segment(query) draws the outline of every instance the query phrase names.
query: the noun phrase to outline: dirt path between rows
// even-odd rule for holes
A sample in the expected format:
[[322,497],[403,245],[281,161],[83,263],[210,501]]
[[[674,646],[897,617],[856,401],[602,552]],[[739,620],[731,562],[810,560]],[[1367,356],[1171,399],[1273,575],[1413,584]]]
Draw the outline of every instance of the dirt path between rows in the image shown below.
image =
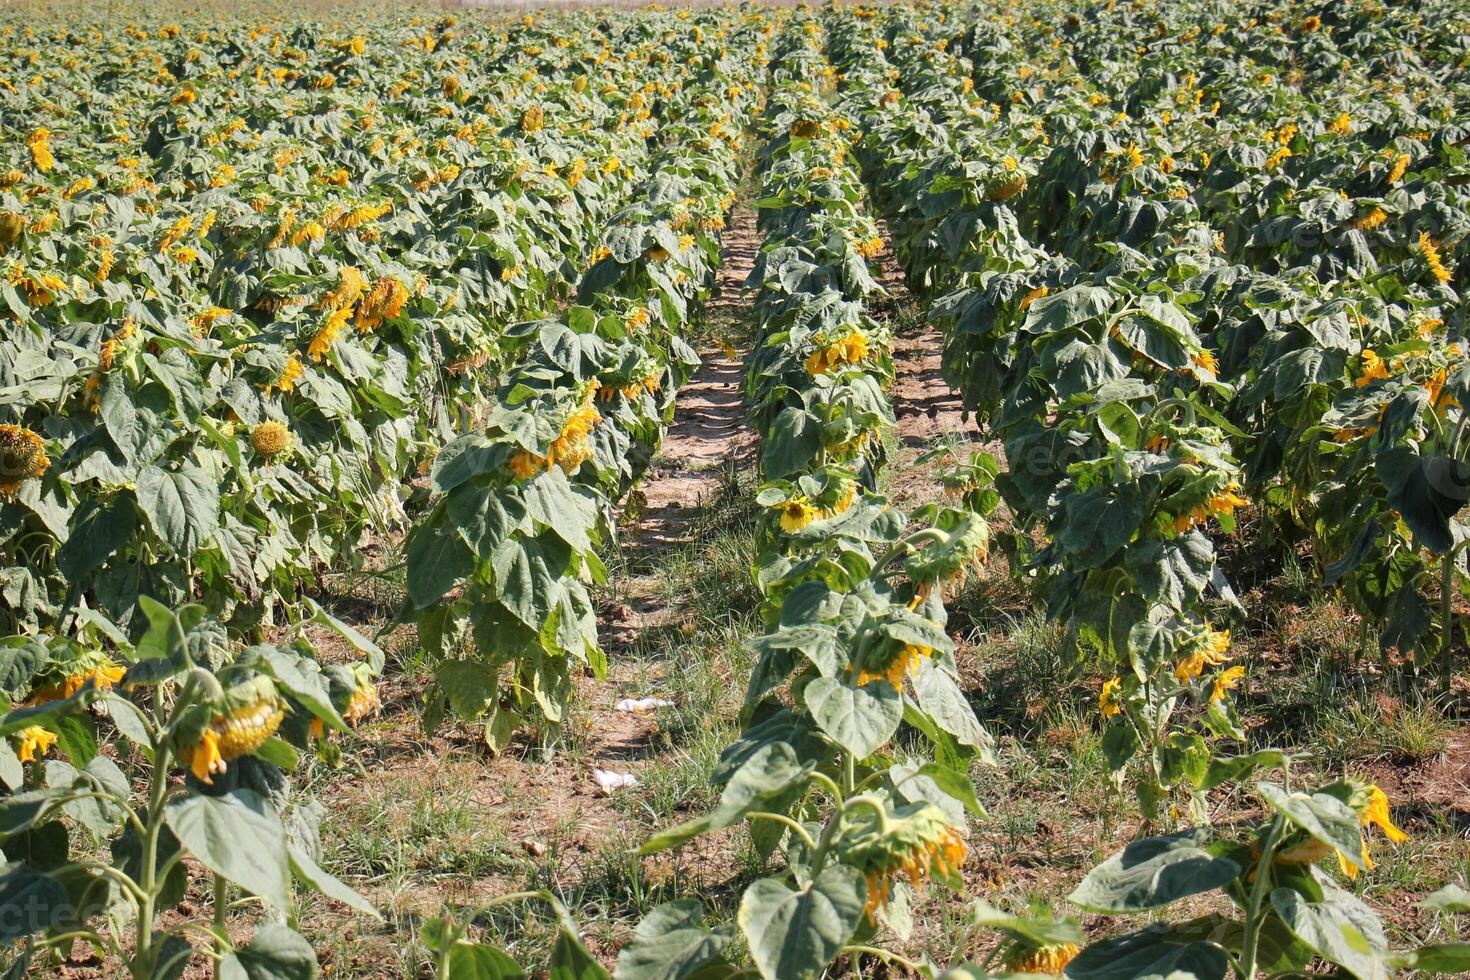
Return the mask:
[[[896,414],[899,454],[890,464],[892,497],[902,506],[911,506],[940,498],[942,491],[935,477],[935,466],[915,466],[915,459],[945,435],[969,442],[978,439],[975,421],[964,419],[961,396],[942,376],[943,335],[928,320],[919,301],[910,293],[902,270],[892,252],[886,247],[876,259],[874,274],[886,294],[869,303],[874,315],[893,330],[891,353],[896,377],[888,393]],[[880,220],[879,229],[885,241],[891,240],[887,225]]]
[[[678,394],[675,416],[652,467],[640,487],[644,508],[627,541],[638,552],[656,552],[688,541],[686,534],[692,514],[717,493],[729,468],[751,465],[755,435],[746,423],[742,389],[743,365],[739,351],[733,359],[717,342],[699,351],[704,364]],[[742,287],[760,247],[753,211],[742,204],[735,207],[725,233],[715,295],[706,309],[706,321],[720,339],[743,334],[742,323],[751,315],[751,298]]]
[[678,614],[659,593],[657,575],[660,556],[691,542],[695,523],[733,476],[754,467],[755,433],[748,427],[743,396],[743,353],[725,345],[736,344],[745,333],[752,313],[750,293],[742,287],[760,249],[754,212],[742,202],[733,209],[724,237],[716,291],[705,312],[706,335],[711,338],[699,351],[704,364],[678,394],[674,419],[649,470],[638,489],[635,514],[623,528],[622,553],[631,574],[623,601],[609,610],[604,618],[614,649],[631,645],[645,629],[667,626]]

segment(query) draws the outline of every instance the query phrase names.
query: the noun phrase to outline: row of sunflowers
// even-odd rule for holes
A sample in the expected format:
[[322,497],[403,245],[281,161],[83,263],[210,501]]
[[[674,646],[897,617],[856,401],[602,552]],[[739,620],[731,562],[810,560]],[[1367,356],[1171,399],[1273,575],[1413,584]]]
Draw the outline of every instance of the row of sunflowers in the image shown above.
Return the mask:
[[[618,978],[760,975],[765,978],[812,978],[871,965],[935,976],[940,970],[875,944],[888,933],[906,939],[915,928],[913,901],[931,883],[961,888],[969,816],[983,813],[968,774],[970,762],[990,758],[991,740],[959,688],[954,642],[946,629],[945,598],[985,556],[990,531],[983,517],[963,506],[928,506],[906,515],[876,489],[895,421],[885,388],[893,377],[888,335],[869,312],[883,240],[870,214],[852,147],[857,130],[831,103],[836,74],[826,58],[822,18],[800,10],[786,21],[772,48],[771,91],[760,124],[758,223],[764,242],[747,284],[756,291],[753,347],[747,358],[746,400],[761,440],[759,505],[766,516],[755,568],[766,632],[749,642],[755,658],[741,713],[742,732],[721,754],[712,778],[720,800],[710,813],[658,833],[642,849],[651,854],[742,824],[769,870],[744,886],[734,924],[707,925],[698,899],[681,899],[653,909],[618,958]],[[1018,966],[1037,956],[1043,945],[1015,932],[1007,955]],[[676,948],[688,953],[654,971],[658,954]]]
[[[553,28],[533,25],[461,35],[445,17],[394,43],[263,30],[225,34],[165,30],[121,45],[100,28],[77,27],[51,42],[11,25],[8,76],[24,64],[28,81],[2,94],[8,124],[29,137],[7,142],[3,193],[6,339],[0,361],[4,427],[0,432],[0,523],[6,632],[66,632],[84,607],[101,612],[130,632],[143,628],[139,595],[173,605],[196,597],[240,634],[279,621],[319,563],[352,564],[369,536],[403,524],[407,479],[482,408],[504,357],[503,324],[548,313],[568,296],[590,257],[586,245],[648,174],[649,145],[684,86],[713,57],[682,24],[679,62],[632,27],[575,63]],[[155,66],[150,72],[123,71],[134,59]]]
[[[296,918],[310,891],[375,917],[372,905],[320,866],[322,805],[307,792],[312,766],[338,758],[337,737],[377,709],[384,652],[311,598],[320,571],[354,568],[370,538],[390,543],[405,528],[409,619],[435,660],[427,723],[451,711],[483,722],[492,743],[523,721],[557,721],[573,669],[602,662],[587,586],[600,580],[616,500],[642,475],[698,356],[680,336],[710,291],[722,226],[741,174],[741,136],[762,95],[764,17],[727,10],[651,14],[592,31],[592,15],[463,23],[448,15],[321,26],[157,25],[119,37],[99,24],[48,32],[14,23],[5,26],[4,123],[25,137],[7,142],[3,187],[4,345],[0,349],[0,585],[4,590],[0,685],[13,706],[0,719],[0,848],[13,971],[48,970],[81,943],[119,974],[168,978],[208,962],[218,976],[315,976],[317,957]],[[241,906],[265,910],[246,941],[233,918]],[[213,893],[213,919],[197,911],[199,890]]]
[[[1121,780],[1130,776],[1146,820],[1183,829],[1135,842],[1088,874],[1068,900],[1098,915],[1159,913],[1159,922],[1088,945],[1056,944],[1046,970],[1076,977],[1159,975],[1248,978],[1329,963],[1357,977],[1466,970],[1470,952],[1462,943],[1393,951],[1377,913],[1317,864],[1333,858],[1347,879],[1372,866],[1367,833],[1404,840],[1378,787],[1349,778],[1294,787],[1291,755],[1251,744],[1232,702],[1245,668],[1232,664],[1230,633],[1207,617],[1245,617],[1217,554],[1248,506],[1276,548],[1311,540],[1324,583],[1342,588],[1389,649],[1427,664],[1449,649],[1449,601],[1464,584],[1455,514],[1470,497],[1459,475],[1460,399],[1470,378],[1457,342],[1463,317],[1449,264],[1470,212],[1461,190],[1465,134],[1452,109],[1465,90],[1439,73],[1466,57],[1449,4],[1347,4],[1320,11],[1179,3],[1145,9],[1041,4],[1023,11],[976,9],[962,17],[918,4],[832,15],[829,35],[845,109],[862,131],[856,151],[908,278],[945,334],[945,374],[1004,448],[1009,467],[994,480],[1015,521],[999,542],[1080,657],[1108,675],[1099,696],[1104,752]],[[1189,919],[1162,910],[1186,897],[1214,892],[1229,897],[1227,910]],[[1250,776],[1260,817],[1238,823],[1236,786]],[[1445,614],[1437,624],[1423,593],[1441,571]],[[1439,26],[1430,45],[1406,46],[1427,21]],[[1364,32],[1381,39],[1365,58]]]

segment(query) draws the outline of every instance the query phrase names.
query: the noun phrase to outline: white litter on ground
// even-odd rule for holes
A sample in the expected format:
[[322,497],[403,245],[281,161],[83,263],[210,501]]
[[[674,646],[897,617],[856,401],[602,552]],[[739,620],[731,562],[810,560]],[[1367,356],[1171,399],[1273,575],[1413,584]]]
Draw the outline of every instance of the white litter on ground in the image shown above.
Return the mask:
[[639,699],[627,698],[618,701],[614,706],[616,711],[635,713],[649,713],[659,708],[672,707],[674,702],[653,696]]
[[620,773],[594,768],[593,776],[602,791],[611,796],[616,789],[634,787],[640,784],[635,775],[629,773]]

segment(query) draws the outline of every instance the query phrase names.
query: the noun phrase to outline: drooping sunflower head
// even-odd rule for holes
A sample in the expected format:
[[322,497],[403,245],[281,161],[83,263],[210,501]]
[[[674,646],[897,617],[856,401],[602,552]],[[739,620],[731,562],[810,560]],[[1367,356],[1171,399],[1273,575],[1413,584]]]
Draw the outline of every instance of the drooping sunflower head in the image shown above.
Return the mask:
[[90,682],[98,690],[109,689],[117,685],[125,675],[126,669],[101,650],[83,650],[63,663],[52,664],[33,681],[29,704],[39,704],[70,698]]
[[1183,685],[1201,676],[1206,667],[1219,666],[1228,659],[1230,646],[1230,634],[1228,630],[1217,631],[1204,624],[1183,646],[1181,656],[1174,671],[1176,679]]
[[1081,951],[1075,943],[1041,944],[1037,945],[1016,943],[1004,961],[1005,968],[1011,973],[1049,975],[1061,975],[1069,963]]
[[16,733],[17,744],[15,746],[15,752],[18,760],[23,763],[40,760],[58,741],[58,736],[43,727],[37,726],[29,726]]
[[23,482],[40,478],[49,468],[50,462],[45,450],[44,442],[38,434],[26,428],[13,425],[0,425],[0,499],[12,499]]
[[0,254],[4,254],[7,249],[18,240],[24,229],[26,223],[24,217],[15,211],[0,211]]
[[980,515],[946,507],[940,513],[932,529],[931,540],[905,562],[906,570],[922,595],[926,595],[936,586],[957,586],[963,583],[970,569],[981,567],[987,556],[990,539],[990,526]]
[[789,533],[799,530],[820,516],[819,509],[804,495],[798,494],[789,498],[779,506],[779,521],[781,529]]
[[805,366],[808,373],[814,377],[845,366],[857,364],[869,357],[872,349],[870,338],[862,329],[855,327],[837,336],[818,337],[817,348],[808,356]]
[[969,852],[960,829],[951,823],[943,811],[931,802],[906,805],[888,812],[883,818],[867,807],[850,809],[842,818],[848,825],[840,837],[839,854],[843,862],[864,873],[867,884],[866,914],[870,922],[889,903],[895,879],[903,875],[916,890],[921,891],[930,880],[938,880],[955,887],[959,882],[959,870]]
[[790,127],[790,134],[791,138],[810,140],[815,139],[825,132],[825,128],[821,122],[813,119],[799,119]]
[[866,662],[860,665],[854,665],[855,674],[854,685],[860,687],[883,679],[901,691],[905,677],[917,669],[922,661],[935,657],[935,651],[929,647],[908,643],[878,643],[869,647]]
[[986,191],[987,199],[993,202],[1002,202],[1010,200],[1025,192],[1028,185],[1028,179],[1025,173],[1015,170],[1010,170],[1005,173],[997,176],[987,183]]
[[1408,840],[1408,835],[1393,822],[1388,797],[1378,786],[1350,778],[1345,778],[1321,788],[1313,795],[1330,797],[1345,805],[1356,816],[1363,831],[1355,853],[1349,854],[1302,829],[1298,829],[1276,853],[1275,860],[1281,864],[1314,864],[1336,853],[1340,868],[1347,877],[1355,878],[1360,870],[1370,870],[1374,867],[1365,833],[1374,827],[1395,844]]
[[211,707],[209,719],[196,741],[180,748],[180,757],[199,781],[210,785],[213,776],[224,773],[229,761],[255,752],[275,733],[286,713],[287,707],[269,676],[259,675],[229,689]]

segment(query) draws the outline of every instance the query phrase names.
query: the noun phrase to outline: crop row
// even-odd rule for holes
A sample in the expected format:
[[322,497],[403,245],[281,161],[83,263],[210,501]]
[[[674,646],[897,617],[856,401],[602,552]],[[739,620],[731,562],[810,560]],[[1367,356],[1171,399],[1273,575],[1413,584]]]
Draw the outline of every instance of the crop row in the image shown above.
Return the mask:
[[682,335],[709,293],[719,261],[720,233],[743,171],[739,139],[760,93],[758,59],[712,61],[707,77],[687,86],[671,112],[666,145],[651,157],[648,177],[635,189],[630,204],[613,216],[565,318],[521,322],[506,333],[501,344],[514,352],[514,364],[500,378],[484,428],[451,442],[436,458],[428,478],[437,500],[417,522],[407,543],[407,584],[420,646],[431,659],[437,684],[426,708],[426,724],[433,728],[447,709],[466,719],[483,721],[486,743],[499,748],[527,722],[559,727],[573,677],[587,666],[600,678],[606,669],[589,589],[606,580],[598,549],[613,546],[614,506],[647,466],[672,418],[676,393],[701,361]]
[[[1424,492],[1455,493],[1430,475],[1446,467],[1443,418],[1454,410],[1458,349],[1440,336],[1448,278],[1427,268],[1424,242],[1443,212],[1395,186],[1408,180],[1421,144],[1450,145],[1430,133],[1396,138],[1393,118],[1356,123],[1339,107],[1265,105],[1248,89],[1272,84],[1255,41],[1288,33],[1283,16],[1208,32],[1159,19],[1138,32],[1209,48],[1215,62],[1165,42],[1136,68],[1115,22],[1072,20],[1049,52],[1024,36],[1041,22],[977,16],[953,25],[898,6],[886,17],[842,18],[831,34],[849,105],[865,131],[860,155],[907,272],[946,334],[945,372],[1004,445],[1008,466],[996,481],[1018,524],[1003,540],[1014,568],[1031,578],[1049,615],[1067,624],[1071,648],[1109,675],[1099,696],[1106,756],[1119,773],[1133,767],[1138,798],[1150,820],[1180,790],[1190,798],[1189,830],[1136,842],[1086,877],[1070,899],[1084,909],[1111,914],[1139,912],[1219,888],[1235,902],[1235,917],[1179,922],[1102,940],[1070,961],[1068,977],[1106,976],[1123,960],[1142,971],[1170,962],[1201,978],[1301,968],[1318,957],[1365,977],[1402,965],[1435,972],[1464,969],[1463,947],[1391,953],[1376,913],[1314,866],[1335,853],[1348,876],[1372,864],[1358,825],[1401,839],[1381,790],[1350,778],[1292,792],[1289,755],[1268,747],[1230,756],[1219,743],[1247,741],[1230,697],[1245,669],[1231,664],[1230,634],[1205,617],[1244,613],[1217,561],[1217,542],[1236,531],[1236,511],[1255,502],[1280,526],[1356,520],[1354,554],[1327,570],[1335,582],[1368,574],[1386,602],[1363,607],[1386,624],[1384,643],[1410,651],[1426,637],[1406,633],[1392,604],[1417,601],[1426,556],[1407,544],[1434,546],[1452,511]],[[1406,222],[1365,259],[1379,275],[1339,281],[1345,266],[1293,248],[1310,208],[1289,219],[1267,203],[1326,198],[1330,187],[1336,219],[1361,236],[1353,213],[1375,214],[1377,194]],[[1333,415],[1385,397],[1404,414],[1390,441],[1382,435],[1332,482],[1296,482],[1306,459],[1341,458],[1322,441],[1343,445],[1373,432],[1330,438]],[[1280,781],[1254,784],[1268,816],[1244,834],[1212,831],[1208,792],[1260,769],[1281,769]],[[1131,890],[1134,876],[1192,856],[1208,868],[1175,888]],[[1316,47],[1322,20],[1302,17],[1301,47]],[[1277,411],[1291,419],[1290,439],[1260,424]],[[1354,921],[1352,941],[1331,933],[1326,922]],[[1299,50],[1280,51],[1281,72],[1301,66]],[[1167,76],[1176,58],[1211,67]],[[1391,601],[1380,561],[1397,564]],[[1341,167],[1371,154],[1388,166]],[[1430,226],[1405,245],[1401,228]],[[1377,535],[1397,509],[1387,543]],[[1340,526],[1316,541],[1342,541]],[[1192,6],[1169,11],[1187,24]],[[1088,60],[1106,69],[1074,74]]]
[[[84,61],[73,44],[36,59],[34,83],[7,95],[7,118],[26,138],[7,142],[8,172],[0,183],[8,341],[0,355],[0,478],[5,632],[68,632],[78,608],[97,609],[129,631],[145,628],[139,595],[171,605],[198,599],[239,634],[279,620],[319,563],[356,564],[364,542],[403,523],[404,481],[479,410],[502,358],[503,323],[547,313],[574,284],[599,230],[648,174],[649,146],[668,113],[683,103],[682,87],[711,55],[687,37],[679,60],[649,64],[652,48],[632,32],[613,41],[596,76],[543,77],[545,51],[562,51],[552,30],[522,27],[497,40],[461,37],[447,18],[423,26],[415,53],[376,50],[360,37],[288,39],[273,33],[223,44],[168,32],[127,47],[128,54],[158,64],[157,73],[118,72],[117,56]],[[108,111],[87,105],[94,91],[111,92]],[[78,42],[106,49],[104,37],[87,35]]]
[[[747,403],[761,440],[759,504],[767,515],[762,548],[753,571],[762,594],[766,632],[749,644],[756,657],[741,714],[742,734],[721,756],[712,776],[720,801],[709,814],[657,834],[643,849],[649,854],[743,823],[763,858],[779,854],[776,871],[745,886],[734,926],[706,927],[698,900],[679,900],[653,909],[619,959],[619,978],[734,975],[743,968],[768,978],[817,977],[834,964],[872,957],[902,965],[903,957],[869,944],[884,928],[908,936],[912,897],[930,881],[957,887],[965,857],[967,812],[980,812],[966,763],[989,753],[990,741],[960,690],[943,598],[984,556],[989,531],[982,517],[963,509],[931,506],[909,516],[893,508],[876,487],[895,419],[884,389],[892,374],[887,335],[865,307],[877,290],[872,263],[882,248],[850,150],[854,128],[831,104],[832,72],[824,57],[821,21],[800,11],[786,22],[773,47],[770,91],[761,127],[759,222],[765,239],[748,284],[756,289],[754,346],[747,360]],[[689,950],[671,963],[667,950]]]
[[[334,737],[377,709],[381,650],[305,596],[301,578],[355,557],[367,532],[385,538],[404,522],[405,484],[448,435],[478,426],[437,453],[407,546],[409,607],[440,683],[426,704],[431,726],[452,706],[502,741],[521,720],[557,720],[576,665],[602,662],[587,587],[602,576],[596,546],[610,544],[611,504],[642,474],[697,357],[679,335],[709,290],[723,222],[740,175],[740,136],[759,97],[761,18],[718,12],[634,21],[572,53],[565,24],[459,34],[452,17],[422,23],[395,48],[374,53],[364,38],[181,35],[170,27],[128,42],[134,56],[158,49],[159,78],[116,77],[106,56],[84,69],[75,58],[9,99],[36,121],[67,101],[60,79],[116,88],[126,119],[167,95],[133,169],[152,180],[124,194],[109,184],[75,187],[75,170],[113,153],[110,113],[74,106],[23,146],[30,165],[6,192],[20,219],[6,251],[17,272],[3,363],[7,381],[3,569],[19,634],[0,641],[3,687],[15,704],[0,720],[0,842],[8,910],[2,939],[21,942],[15,969],[67,953],[78,940],[135,977],[173,976],[204,956],[225,976],[314,976],[316,953],[296,929],[298,886],[376,916],[370,904],[319,866],[321,805],[295,785],[314,759],[335,760]],[[110,228],[106,273],[79,272],[79,226]],[[229,916],[242,894],[280,918],[240,944]],[[333,631],[358,657],[326,666],[307,637]],[[186,912],[196,885],[213,888],[213,921]],[[576,299],[561,320],[544,318],[564,298]],[[265,631],[279,602],[288,622]],[[218,125],[225,104],[245,121]],[[51,226],[31,212],[56,207]]]

